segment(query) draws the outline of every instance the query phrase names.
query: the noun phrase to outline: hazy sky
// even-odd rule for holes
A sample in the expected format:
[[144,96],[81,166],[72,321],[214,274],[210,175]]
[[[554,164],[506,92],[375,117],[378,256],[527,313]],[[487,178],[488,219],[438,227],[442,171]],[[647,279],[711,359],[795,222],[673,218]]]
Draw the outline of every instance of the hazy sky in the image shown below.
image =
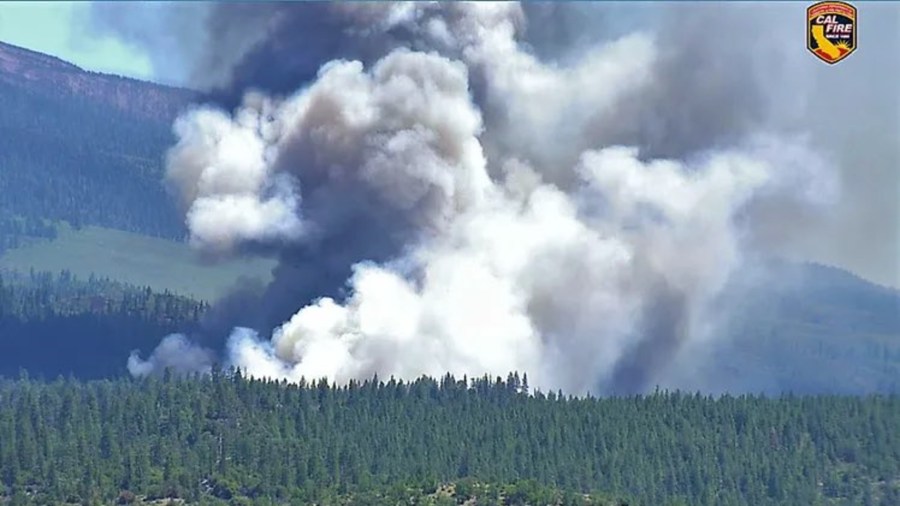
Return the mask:
[[149,58],[138,48],[129,47],[114,37],[86,33],[81,27],[86,26],[90,4],[86,2],[29,2],[25,3],[0,1],[0,41],[6,42],[56,56],[90,70],[119,74],[144,79],[153,79],[153,69]]

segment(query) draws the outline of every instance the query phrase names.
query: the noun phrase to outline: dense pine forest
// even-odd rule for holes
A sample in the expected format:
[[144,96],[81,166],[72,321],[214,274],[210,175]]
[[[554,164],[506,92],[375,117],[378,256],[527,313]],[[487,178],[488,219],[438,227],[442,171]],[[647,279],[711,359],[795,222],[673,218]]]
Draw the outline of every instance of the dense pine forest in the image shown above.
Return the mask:
[[900,398],[893,396],[851,397],[713,397],[660,392],[641,398],[570,398],[558,393],[528,392],[527,377],[421,380],[410,383],[379,379],[337,387],[322,380],[296,384],[244,379],[239,372],[205,377],[38,382],[24,378],[0,383],[0,480],[12,504],[105,504],[165,498],[212,504],[334,504],[343,500],[358,504],[408,504],[408,494],[426,494],[449,482],[502,484],[477,499],[477,504],[552,504],[593,490],[641,505],[727,505],[900,504]]
[[152,349],[163,335],[177,331],[190,331],[206,309],[206,304],[170,293],[157,293],[148,289],[99,278],[79,279],[64,271],[57,274],[42,272],[19,273],[11,271],[0,271],[0,376],[16,376],[21,368],[33,375],[49,378],[73,375],[82,378],[101,378],[125,374],[126,359],[133,349]]

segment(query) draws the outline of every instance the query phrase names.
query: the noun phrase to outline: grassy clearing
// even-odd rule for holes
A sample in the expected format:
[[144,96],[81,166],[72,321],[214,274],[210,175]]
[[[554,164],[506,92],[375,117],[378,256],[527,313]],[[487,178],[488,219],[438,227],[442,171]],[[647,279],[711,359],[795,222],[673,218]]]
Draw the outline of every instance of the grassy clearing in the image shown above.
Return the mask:
[[77,276],[87,278],[92,274],[158,290],[166,290],[208,301],[214,299],[244,277],[257,278],[267,282],[271,277],[272,260],[256,259],[251,260],[241,259],[209,265],[202,263],[186,244],[122,231],[92,226],[77,230],[62,225],[57,240],[36,240],[0,255],[0,268],[14,269],[24,271],[31,269],[57,272],[66,269]]

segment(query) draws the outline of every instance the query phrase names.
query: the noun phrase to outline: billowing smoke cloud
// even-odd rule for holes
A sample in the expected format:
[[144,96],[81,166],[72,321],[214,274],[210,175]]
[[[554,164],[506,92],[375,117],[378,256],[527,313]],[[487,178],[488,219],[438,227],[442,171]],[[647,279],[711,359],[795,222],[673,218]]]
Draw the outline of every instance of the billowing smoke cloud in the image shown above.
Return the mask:
[[[699,39],[674,34],[666,24],[694,19],[681,12],[662,18],[661,28],[577,41],[571,53],[553,49],[569,42],[527,22],[536,8],[507,4],[282,4],[251,10],[269,29],[228,65],[218,90],[248,91],[233,112],[206,105],[180,118],[175,128],[179,140],[167,156],[167,181],[181,197],[193,245],[206,255],[270,254],[281,260],[272,284],[245,316],[228,340],[223,360],[254,375],[294,379],[326,376],[338,381],[371,376],[475,375],[525,371],[535,386],[573,391],[638,392],[666,380],[670,368],[691,362],[683,357],[711,338],[712,302],[745,259],[755,217],[773,201],[804,206],[828,205],[840,196],[832,168],[812,152],[809,141],[763,88],[752,65],[776,65],[755,57],[737,32],[729,56]],[[208,14],[219,26],[249,7],[217,3]],[[727,22],[733,12],[700,9],[710,19]],[[133,373],[156,368],[134,359]],[[325,20],[328,30],[311,26],[313,19]],[[227,30],[215,30],[215,37],[233,37]]]
[[216,360],[216,356],[213,351],[199,347],[182,334],[173,334],[164,338],[154,351],[146,360],[141,359],[137,352],[133,352],[129,358],[127,364],[128,371],[135,377],[144,377],[152,375],[161,375],[168,369],[177,374],[197,372],[202,373],[210,372]]
[[765,182],[767,167],[741,155],[716,156],[690,176],[685,166],[667,162],[645,165],[636,159],[633,149],[614,148],[585,154],[579,171],[587,197],[607,197],[607,208],[593,216],[584,216],[575,199],[551,185],[518,186],[525,174],[510,172],[508,184],[497,185],[487,202],[461,213],[438,237],[424,240],[397,265],[358,264],[350,281],[351,295],[343,304],[326,297],[306,306],[275,332],[271,344],[262,344],[247,332],[236,333],[229,345],[233,362],[253,372],[291,378],[327,376],[342,381],[378,373],[408,377],[449,371],[459,374],[501,373],[512,369],[527,370],[537,385],[583,390],[596,387],[598,381],[612,390],[641,390],[659,362],[691,336],[691,319],[699,317],[704,300],[718,289],[736,259],[736,246],[730,227],[730,216],[755,187]]
[[[587,101],[572,101],[558,125],[522,112],[531,107],[538,112],[568,104],[572,94],[596,94],[621,85],[607,73],[583,74],[590,83],[564,89],[561,95],[516,70],[506,85],[494,80],[494,89],[518,85],[538,87],[525,104],[490,98],[480,69],[470,66],[470,86],[483,115],[487,134],[480,138],[493,170],[510,151],[558,178],[567,178],[580,152],[602,145],[620,144],[640,147],[642,158],[690,156],[693,151],[729,146],[755,131],[797,130],[813,134],[815,149],[836,162],[843,198],[826,209],[799,206],[791,196],[771,196],[748,212],[755,245],[793,257],[838,265],[885,285],[900,286],[900,175],[900,150],[896,149],[896,132],[900,129],[899,96],[891,85],[900,75],[900,63],[893,51],[900,43],[900,9],[890,4],[860,3],[862,49],[837,66],[824,65],[810,56],[801,41],[805,4],[676,4],[613,2],[584,3],[534,2],[483,9],[475,19],[465,4],[331,4],[322,2],[242,3],[237,2],[126,4],[98,2],[91,4],[91,18],[80,24],[94,35],[114,35],[147,51],[159,79],[208,90],[210,99],[230,111],[241,103],[248,88],[284,97],[314,79],[322,63],[339,58],[362,61],[367,68],[394,47],[436,51],[455,59],[462,58],[459,40],[471,40],[481,25],[486,33],[497,31],[487,21],[510,20],[517,28],[513,54],[527,53],[555,69],[572,69],[601,46],[634,34],[652,34],[655,59],[650,88],[642,87],[599,115]],[[753,19],[766,19],[766,37],[762,37],[746,23]],[[294,294],[291,282],[275,292]],[[273,297],[272,307],[284,298]],[[285,270],[303,270],[299,264]]]
[[[469,102],[465,66],[435,55],[398,50],[377,63],[369,74],[359,62],[334,62],[323,68],[314,86],[279,105],[251,95],[233,119],[219,111],[199,110],[180,120],[175,129],[181,140],[169,154],[169,177],[190,205],[186,218],[195,244],[200,250],[227,251],[242,243],[296,243],[305,235],[322,237],[348,226],[351,221],[397,233],[405,229],[437,227],[461,210],[478,202],[489,184],[477,135],[481,127],[480,113]],[[305,231],[303,221],[313,229]]]

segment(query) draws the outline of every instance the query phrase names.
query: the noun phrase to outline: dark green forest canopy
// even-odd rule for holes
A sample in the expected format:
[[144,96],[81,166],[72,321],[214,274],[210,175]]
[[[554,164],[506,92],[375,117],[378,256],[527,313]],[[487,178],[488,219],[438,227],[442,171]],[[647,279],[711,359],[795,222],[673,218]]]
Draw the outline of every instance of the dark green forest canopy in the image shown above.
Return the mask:
[[527,378],[423,379],[410,383],[375,380],[338,387],[323,381],[295,384],[244,379],[238,374],[216,374],[201,378],[38,382],[26,379],[0,381],[0,484],[21,504],[50,504],[60,500],[110,503],[121,494],[237,504],[332,504],[339,497],[369,497],[358,504],[400,504],[396,496],[377,496],[385,490],[427,489],[465,478],[500,484],[532,479],[537,484],[575,492],[603,491],[644,505],[899,504],[900,485],[900,399],[896,396],[840,397],[719,397],[659,392],[648,396],[623,398],[575,398],[526,390]]
[[0,270],[0,376],[15,377],[22,368],[34,376],[49,378],[73,375],[83,378],[102,378],[126,374],[125,364],[130,352],[135,349],[145,351],[152,350],[162,336],[175,332],[188,332],[195,328],[207,305],[197,301],[166,292],[154,292],[148,289],[100,278],[79,279],[64,271],[58,274],[42,272],[19,273]]

